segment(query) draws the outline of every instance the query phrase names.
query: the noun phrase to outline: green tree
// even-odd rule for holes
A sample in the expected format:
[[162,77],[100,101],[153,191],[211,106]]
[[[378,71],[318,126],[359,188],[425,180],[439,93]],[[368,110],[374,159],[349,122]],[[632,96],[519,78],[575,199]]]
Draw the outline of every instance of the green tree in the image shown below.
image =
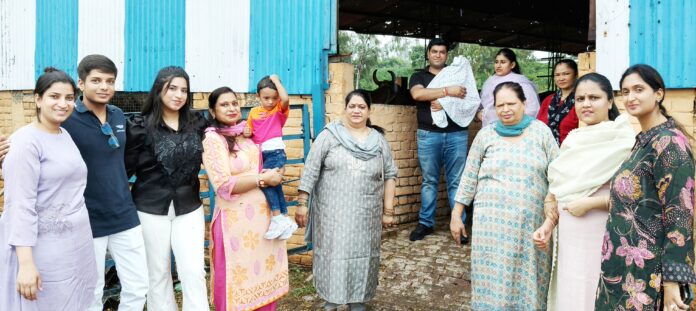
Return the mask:
[[376,85],[372,83],[371,70],[377,67],[379,60],[379,43],[375,35],[358,34],[341,31],[339,34],[339,54],[351,54],[350,62],[354,65],[355,71],[356,88],[370,88],[374,89]]
[[[339,31],[339,53],[344,55],[351,54],[349,62],[355,66],[355,75],[356,87],[371,90],[376,88],[372,75],[374,70],[378,70],[377,76],[379,80],[391,79],[387,71],[391,70],[399,77],[409,77],[416,71],[427,65],[425,47],[420,40],[416,43],[402,38],[395,37],[388,40],[386,44],[382,44],[376,35],[358,34],[346,31]],[[496,47],[482,46],[475,44],[460,43],[449,52],[448,64],[452,61],[455,56],[463,55],[469,59],[479,90],[483,84],[494,72],[493,67],[496,53],[500,48]],[[512,49],[517,55],[518,61],[524,75],[536,84],[539,92],[545,92],[548,88],[548,66],[545,61],[537,59],[531,50]]]
[[425,46],[419,45],[416,45],[412,46],[409,52],[409,58],[412,68],[422,68],[426,66],[427,64],[427,60],[425,52]]

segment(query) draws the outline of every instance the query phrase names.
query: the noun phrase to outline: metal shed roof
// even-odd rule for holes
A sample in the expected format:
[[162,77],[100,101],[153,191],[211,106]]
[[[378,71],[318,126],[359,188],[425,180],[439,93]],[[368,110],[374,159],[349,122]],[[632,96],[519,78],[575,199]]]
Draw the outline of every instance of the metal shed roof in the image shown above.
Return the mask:
[[339,29],[368,34],[378,34],[422,38],[432,38],[439,35],[452,42],[462,42],[493,46],[500,46],[571,53],[585,52],[592,43],[588,38],[588,30],[590,22],[590,1],[553,1],[549,0],[481,1],[433,0],[429,1],[407,0],[352,0],[339,2]]

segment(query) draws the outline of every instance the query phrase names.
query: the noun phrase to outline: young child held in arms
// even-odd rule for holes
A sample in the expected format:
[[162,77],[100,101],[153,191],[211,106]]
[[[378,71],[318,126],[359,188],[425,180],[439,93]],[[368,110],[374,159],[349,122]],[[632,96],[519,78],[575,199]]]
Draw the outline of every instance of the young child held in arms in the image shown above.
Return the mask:
[[[262,153],[263,169],[277,169],[284,174],[284,166],[287,159],[285,151],[285,145],[282,139],[282,129],[289,115],[289,96],[276,74],[262,78],[257,85],[257,95],[261,105],[251,109],[247,121],[247,128],[244,132],[244,137],[251,137],[254,142],[260,146]],[[264,236],[265,239],[279,239],[286,241],[299,226],[287,216],[287,205],[281,185],[270,187],[260,186],[270,207],[272,215],[269,227]]]

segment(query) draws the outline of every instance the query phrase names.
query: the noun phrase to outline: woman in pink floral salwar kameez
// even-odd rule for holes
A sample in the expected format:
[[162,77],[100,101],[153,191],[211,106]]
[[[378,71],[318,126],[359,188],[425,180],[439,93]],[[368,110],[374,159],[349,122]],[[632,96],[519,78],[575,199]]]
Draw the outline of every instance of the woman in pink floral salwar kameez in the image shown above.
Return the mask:
[[260,172],[259,150],[255,144],[241,135],[245,126],[235,93],[230,88],[222,87],[212,92],[209,97],[210,120],[213,126],[207,129],[203,144],[204,148],[203,161],[209,178],[215,191],[215,211],[211,225],[211,233],[213,244],[211,250],[211,298],[217,310],[275,310],[277,300],[289,291],[288,268],[285,241],[273,240],[265,240],[263,236],[270,223],[270,210],[260,189],[266,185],[273,186],[279,184],[282,178],[278,170],[266,170]]

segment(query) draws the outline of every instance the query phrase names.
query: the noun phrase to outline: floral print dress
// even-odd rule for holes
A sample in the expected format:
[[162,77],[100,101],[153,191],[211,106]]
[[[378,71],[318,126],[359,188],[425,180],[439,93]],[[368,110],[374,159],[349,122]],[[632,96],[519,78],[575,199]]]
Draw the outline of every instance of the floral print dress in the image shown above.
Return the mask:
[[602,248],[602,268],[595,305],[596,310],[654,310],[660,305],[661,282],[696,283],[696,277],[693,270],[694,248],[693,240],[694,162],[689,140],[675,125],[674,120],[670,120],[639,134],[635,145],[630,155],[611,180],[610,211]]

